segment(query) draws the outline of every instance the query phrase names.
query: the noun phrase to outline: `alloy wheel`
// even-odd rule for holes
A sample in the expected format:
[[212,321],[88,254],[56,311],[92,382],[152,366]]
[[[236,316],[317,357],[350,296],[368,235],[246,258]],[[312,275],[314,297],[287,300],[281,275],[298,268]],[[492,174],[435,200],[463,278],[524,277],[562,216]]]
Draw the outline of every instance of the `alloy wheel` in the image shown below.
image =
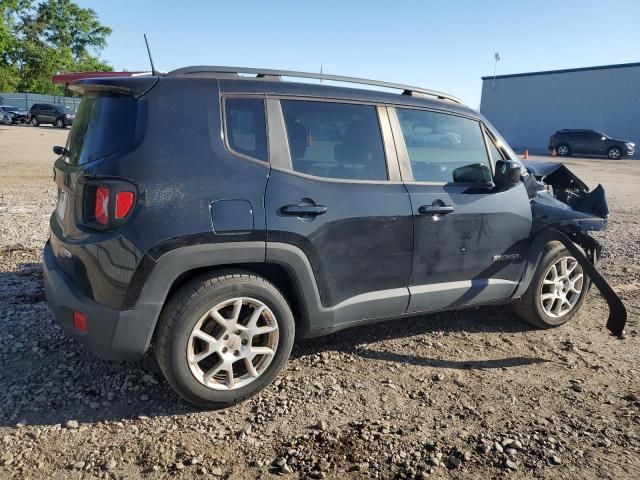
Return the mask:
[[566,256],[559,259],[549,267],[545,275],[541,288],[540,300],[544,313],[550,317],[559,318],[569,313],[575,306],[580,298],[584,282],[584,276],[582,268],[574,257]]
[[557,151],[558,155],[559,155],[563,156],[568,154],[569,150],[567,146],[563,145],[559,147],[558,147]]
[[278,324],[275,316],[268,306],[255,298],[239,297],[223,301],[206,312],[195,325],[190,334],[186,352],[190,370],[194,377],[202,384],[214,390],[233,390],[246,386],[258,378],[267,369],[274,357],[278,346],[279,334]]
[[8,116],[4,116],[3,121],[5,125],[11,125],[12,122],[10,117]]
[[621,154],[620,150],[616,148],[611,148],[608,153],[608,157],[611,159],[616,159],[620,158]]

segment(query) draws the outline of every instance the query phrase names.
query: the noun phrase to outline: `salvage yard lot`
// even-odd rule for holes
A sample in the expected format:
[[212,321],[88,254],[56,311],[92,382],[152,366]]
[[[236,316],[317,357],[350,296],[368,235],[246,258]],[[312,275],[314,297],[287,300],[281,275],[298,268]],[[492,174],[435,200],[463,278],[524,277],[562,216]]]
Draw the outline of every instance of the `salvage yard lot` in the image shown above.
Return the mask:
[[54,156],[50,147],[64,144],[68,129],[0,126],[0,433],[0,478],[267,478],[280,473],[292,478],[637,478],[640,473],[640,358],[638,316],[640,312],[640,162],[571,158],[564,162],[591,187],[603,182],[611,208],[610,228],[596,236],[606,246],[600,269],[626,303],[629,314],[626,340],[614,339],[604,327],[608,313],[606,304],[594,289],[581,312],[562,328],[537,331],[517,319],[508,307],[489,307],[418,317],[354,329],[295,345],[292,358],[277,381],[254,399],[224,411],[200,412],[178,399],[163,379],[152,357],[141,363],[109,363],[97,359],[63,334],[46,310],[39,259],[47,234],[48,218],[56,202],[56,190],[51,179]]

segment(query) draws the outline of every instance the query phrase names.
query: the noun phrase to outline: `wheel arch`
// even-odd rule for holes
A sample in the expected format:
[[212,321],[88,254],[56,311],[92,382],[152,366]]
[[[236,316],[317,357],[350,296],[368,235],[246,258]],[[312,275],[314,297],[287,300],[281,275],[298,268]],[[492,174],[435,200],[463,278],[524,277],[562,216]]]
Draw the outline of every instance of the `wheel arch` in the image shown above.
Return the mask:
[[[230,242],[185,246],[166,252],[156,260],[147,255],[137,269],[126,296],[123,307],[132,311],[140,311],[147,333],[144,351],[148,349],[156,329],[161,312],[170,297],[190,280],[202,274],[225,270],[243,270],[263,277],[275,285],[283,294],[289,303],[296,323],[296,336],[308,337],[314,312],[320,309],[319,299],[319,295],[311,267],[303,252],[295,247],[285,248],[287,255],[270,259],[266,258],[266,242]],[[278,250],[280,244],[270,244],[271,250]]]

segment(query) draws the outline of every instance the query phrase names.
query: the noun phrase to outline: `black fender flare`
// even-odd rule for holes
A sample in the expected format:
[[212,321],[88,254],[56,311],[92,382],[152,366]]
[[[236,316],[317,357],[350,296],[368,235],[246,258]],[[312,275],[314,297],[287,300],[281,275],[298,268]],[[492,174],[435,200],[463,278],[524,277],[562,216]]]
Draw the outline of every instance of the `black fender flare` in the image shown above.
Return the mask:
[[600,246],[596,240],[583,232],[574,232],[570,234],[572,238],[557,229],[545,229],[536,234],[533,238],[529,250],[529,255],[523,277],[518,288],[514,294],[514,298],[519,298],[529,287],[536,269],[542,257],[545,247],[549,242],[558,241],[575,257],[594,286],[599,290],[609,307],[609,316],[605,327],[614,335],[623,338],[627,317],[627,312],[623,302],[606,280],[599,272],[591,261],[575,243],[589,250],[600,251]]

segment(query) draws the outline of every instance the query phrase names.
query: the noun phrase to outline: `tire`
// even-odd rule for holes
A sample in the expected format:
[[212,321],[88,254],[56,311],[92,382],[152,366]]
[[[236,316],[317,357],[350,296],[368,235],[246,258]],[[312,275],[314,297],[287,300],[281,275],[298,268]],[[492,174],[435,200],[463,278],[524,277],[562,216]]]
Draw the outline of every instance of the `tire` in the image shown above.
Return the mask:
[[[572,318],[582,305],[589,291],[589,278],[585,276],[579,264],[561,244],[554,242],[547,246],[528,288],[520,299],[513,303],[514,312],[524,321],[541,329],[546,329],[560,326]],[[582,273],[582,284],[578,285],[580,292],[577,296],[574,292],[569,292],[566,297],[567,301],[572,304],[571,308],[557,316],[553,314],[554,307],[557,307],[558,303],[563,303],[559,300],[553,300],[555,286],[543,283],[548,276],[552,276],[550,270],[552,266],[561,263],[565,259],[572,259],[576,266],[570,271],[575,274]],[[542,295],[552,294],[551,298],[543,301]],[[571,261],[567,260],[570,268]],[[566,302],[563,308],[567,308]]]
[[608,149],[607,153],[607,157],[610,159],[615,160],[619,160],[622,156],[622,150],[618,147],[612,147]]
[[[200,276],[189,282],[172,296],[162,311],[155,334],[155,351],[158,364],[168,382],[181,397],[197,406],[214,409],[223,408],[239,403],[256,394],[272,383],[287,361],[294,341],[295,329],[293,315],[285,298],[276,287],[265,279],[244,271],[227,271]],[[258,310],[257,303],[266,307],[253,325],[267,331],[277,324],[277,329],[268,333],[250,336],[251,326],[250,320]],[[257,355],[249,360],[248,355],[260,348],[265,349],[273,346],[274,355]],[[220,308],[222,323],[210,312],[221,305],[227,305]],[[219,365],[231,361],[231,376],[228,369],[219,370]],[[227,324],[234,316],[240,320],[229,328],[224,328]],[[236,315],[236,302],[244,302]],[[249,362],[253,367],[253,376],[249,370]],[[247,331],[234,331],[241,326]],[[195,361],[200,356],[205,356],[202,360]],[[200,339],[206,329],[206,335]],[[261,327],[258,322],[264,322]]]
[[565,144],[562,144],[557,147],[556,151],[559,157],[560,156],[569,156],[571,155],[571,151],[569,146]]
[[62,128],[66,128],[66,126],[63,119],[59,118],[55,120],[55,127]]
[[36,127],[38,127],[40,124],[37,117],[35,116],[33,116],[30,121],[31,126]]
[[7,115],[6,114],[3,118],[3,123],[6,125],[11,125],[13,123],[11,118]]

